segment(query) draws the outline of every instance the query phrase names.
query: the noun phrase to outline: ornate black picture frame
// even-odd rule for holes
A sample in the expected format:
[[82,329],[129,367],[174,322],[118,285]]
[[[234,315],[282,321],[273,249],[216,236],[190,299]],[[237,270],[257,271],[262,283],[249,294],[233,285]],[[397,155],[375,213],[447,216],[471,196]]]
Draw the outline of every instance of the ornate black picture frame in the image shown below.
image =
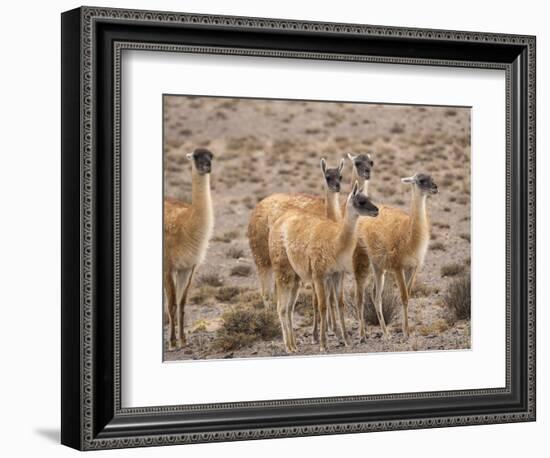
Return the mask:
[[[528,421],[535,419],[535,37],[527,36],[344,24],[82,7],[62,14],[62,443],[80,450],[238,440]],[[506,276],[506,384],[504,388],[328,398],[133,408],[121,407],[120,298],[120,83],[120,57],[123,49],[296,58],[501,69],[506,71],[506,149],[507,153]]]

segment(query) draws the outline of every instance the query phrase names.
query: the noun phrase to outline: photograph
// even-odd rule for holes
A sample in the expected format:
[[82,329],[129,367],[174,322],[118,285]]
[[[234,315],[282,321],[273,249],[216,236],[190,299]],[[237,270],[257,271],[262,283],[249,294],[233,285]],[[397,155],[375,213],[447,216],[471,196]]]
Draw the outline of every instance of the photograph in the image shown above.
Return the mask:
[[[537,107],[546,106],[537,89],[537,74],[543,67],[537,48],[550,32],[530,4],[496,16],[494,6],[457,9],[454,15],[417,13],[438,8],[402,2],[398,5],[324,9],[276,6],[192,5],[185,12],[161,2],[152,11],[145,5],[65,6],[62,13],[37,6],[35,27],[57,56],[13,48],[23,56],[15,79],[41,56],[61,64],[39,81],[43,101],[20,103],[26,92],[11,84],[15,118],[25,120],[30,106],[43,144],[61,145],[61,162],[43,153],[48,147],[7,156],[24,158],[20,167],[8,167],[8,189],[41,189],[32,199],[6,199],[23,217],[6,218],[8,232],[29,228],[24,238],[53,253],[33,257],[50,265],[36,279],[54,292],[62,313],[38,306],[34,334],[57,333],[59,338],[38,338],[46,347],[53,342],[56,357],[29,365],[28,379],[58,366],[61,371],[37,392],[34,441],[27,440],[29,425],[13,436],[13,450],[58,443],[75,450],[125,449],[209,443],[209,447],[257,456],[266,439],[295,438],[269,443],[271,454],[340,453],[343,442],[387,454],[387,431],[407,439],[393,441],[390,449],[403,453],[449,450],[452,456],[470,456],[490,434],[500,456],[511,456],[541,443],[540,409],[547,407],[537,399],[538,350],[537,284],[537,167]],[[6,321],[14,331],[8,340],[25,344],[9,353],[19,370],[22,355],[36,355],[36,339],[22,340],[16,314]],[[15,236],[6,236],[18,265],[28,263]],[[29,120],[6,151],[19,152],[31,125]],[[20,302],[28,278],[20,275],[8,304]],[[54,183],[56,208],[49,209],[41,195]],[[20,398],[12,396],[13,418],[22,417]],[[20,202],[38,200],[31,213]],[[61,116],[40,116],[57,108]]]
[[382,352],[464,350],[471,349],[470,245],[471,107],[404,105],[355,102],[265,99],[163,94],[163,201],[163,361],[169,361]]

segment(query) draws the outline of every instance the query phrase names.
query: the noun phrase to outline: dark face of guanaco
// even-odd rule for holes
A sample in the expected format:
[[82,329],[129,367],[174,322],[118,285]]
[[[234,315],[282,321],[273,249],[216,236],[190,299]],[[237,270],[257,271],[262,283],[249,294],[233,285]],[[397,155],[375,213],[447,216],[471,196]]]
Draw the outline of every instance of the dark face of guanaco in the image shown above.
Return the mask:
[[357,176],[362,178],[366,180],[370,180],[371,172],[374,165],[371,154],[369,153],[362,153],[355,156],[348,152],[348,156],[352,163],[356,171]]
[[321,168],[326,185],[328,189],[332,192],[337,193],[341,191],[342,172],[345,162],[343,158],[337,168],[328,168],[325,159],[321,159]]
[[367,216],[374,217],[378,216],[379,211],[377,206],[372,203],[372,202],[366,195],[359,191],[358,183],[355,181],[350,197],[352,206],[357,212],[361,216]]
[[212,164],[212,160],[214,156],[210,150],[203,148],[198,148],[193,151],[194,152],[186,155],[191,160],[193,160],[194,166],[199,175],[203,175],[207,174],[211,172]]
[[422,173],[418,173],[410,177],[401,179],[403,183],[408,183],[413,184],[424,194],[438,194],[438,188],[432,177],[430,175]]

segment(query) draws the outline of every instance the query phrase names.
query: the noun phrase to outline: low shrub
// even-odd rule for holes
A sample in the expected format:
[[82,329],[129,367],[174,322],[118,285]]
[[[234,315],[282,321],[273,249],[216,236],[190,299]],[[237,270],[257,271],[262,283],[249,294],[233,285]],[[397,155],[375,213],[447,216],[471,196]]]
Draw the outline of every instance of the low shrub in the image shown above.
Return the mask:
[[[386,325],[390,324],[394,319],[400,306],[400,299],[395,292],[395,285],[391,282],[387,281],[382,296],[382,311]],[[369,284],[366,289],[364,297],[365,297],[365,317],[367,324],[379,326],[379,323],[372,298],[370,293],[373,289],[372,284]]]
[[452,263],[450,264],[444,265],[441,269],[441,273],[443,277],[451,276],[455,276],[463,273],[465,269],[464,265],[456,263]]
[[469,319],[471,315],[471,278],[469,273],[456,279],[449,285],[444,297],[444,302],[457,319]]
[[449,329],[449,323],[444,319],[437,319],[437,320],[428,325],[427,324],[423,324],[417,327],[417,330],[420,335],[425,336],[432,335],[436,335],[446,331]]
[[238,259],[244,257],[244,250],[236,247],[231,247],[226,251],[226,255],[230,258],[234,259]]
[[215,273],[207,273],[209,274],[204,274],[200,276],[197,283],[200,285],[206,285],[214,287],[219,287],[223,285],[223,280]]
[[212,344],[214,349],[222,351],[230,351],[245,347],[258,340],[271,340],[280,336],[281,332],[278,317],[274,310],[263,308],[261,309],[238,306],[225,311],[222,316],[222,325],[218,330]]
[[251,274],[252,270],[251,266],[246,265],[242,264],[244,265],[240,265],[234,266],[231,270],[231,276],[234,276],[247,277]]
[[241,290],[239,287],[231,286],[225,286],[218,289],[215,294],[216,299],[222,302],[230,302],[240,294]]
[[433,242],[435,243],[431,243],[430,246],[431,250],[436,251],[446,251],[446,249],[444,243],[440,242]]

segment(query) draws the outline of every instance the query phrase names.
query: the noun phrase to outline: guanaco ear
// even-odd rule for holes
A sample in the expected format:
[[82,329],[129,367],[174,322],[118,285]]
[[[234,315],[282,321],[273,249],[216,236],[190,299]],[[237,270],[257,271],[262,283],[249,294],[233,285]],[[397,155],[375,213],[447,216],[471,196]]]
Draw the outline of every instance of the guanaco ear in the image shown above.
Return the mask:
[[347,155],[350,160],[353,163],[355,159],[357,156],[352,155],[351,153],[347,153]]
[[370,161],[372,167],[374,164],[373,157],[373,153],[368,153],[366,154],[369,161]]
[[190,160],[193,159],[193,153],[187,153],[186,156],[186,158]]
[[342,158],[339,165],[338,170],[339,175],[342,171],[344,167],[345,163],[345,159],[343,158]]
[[320,162],[321,169],[323,173],[323,175],[325,174],[327,166],[326,162],[324,158],[322,158]]
[[412,177],[406,177],[401,179],[402,183],[409,184],[411,184],[415,182],[415,176],[410,176]]

